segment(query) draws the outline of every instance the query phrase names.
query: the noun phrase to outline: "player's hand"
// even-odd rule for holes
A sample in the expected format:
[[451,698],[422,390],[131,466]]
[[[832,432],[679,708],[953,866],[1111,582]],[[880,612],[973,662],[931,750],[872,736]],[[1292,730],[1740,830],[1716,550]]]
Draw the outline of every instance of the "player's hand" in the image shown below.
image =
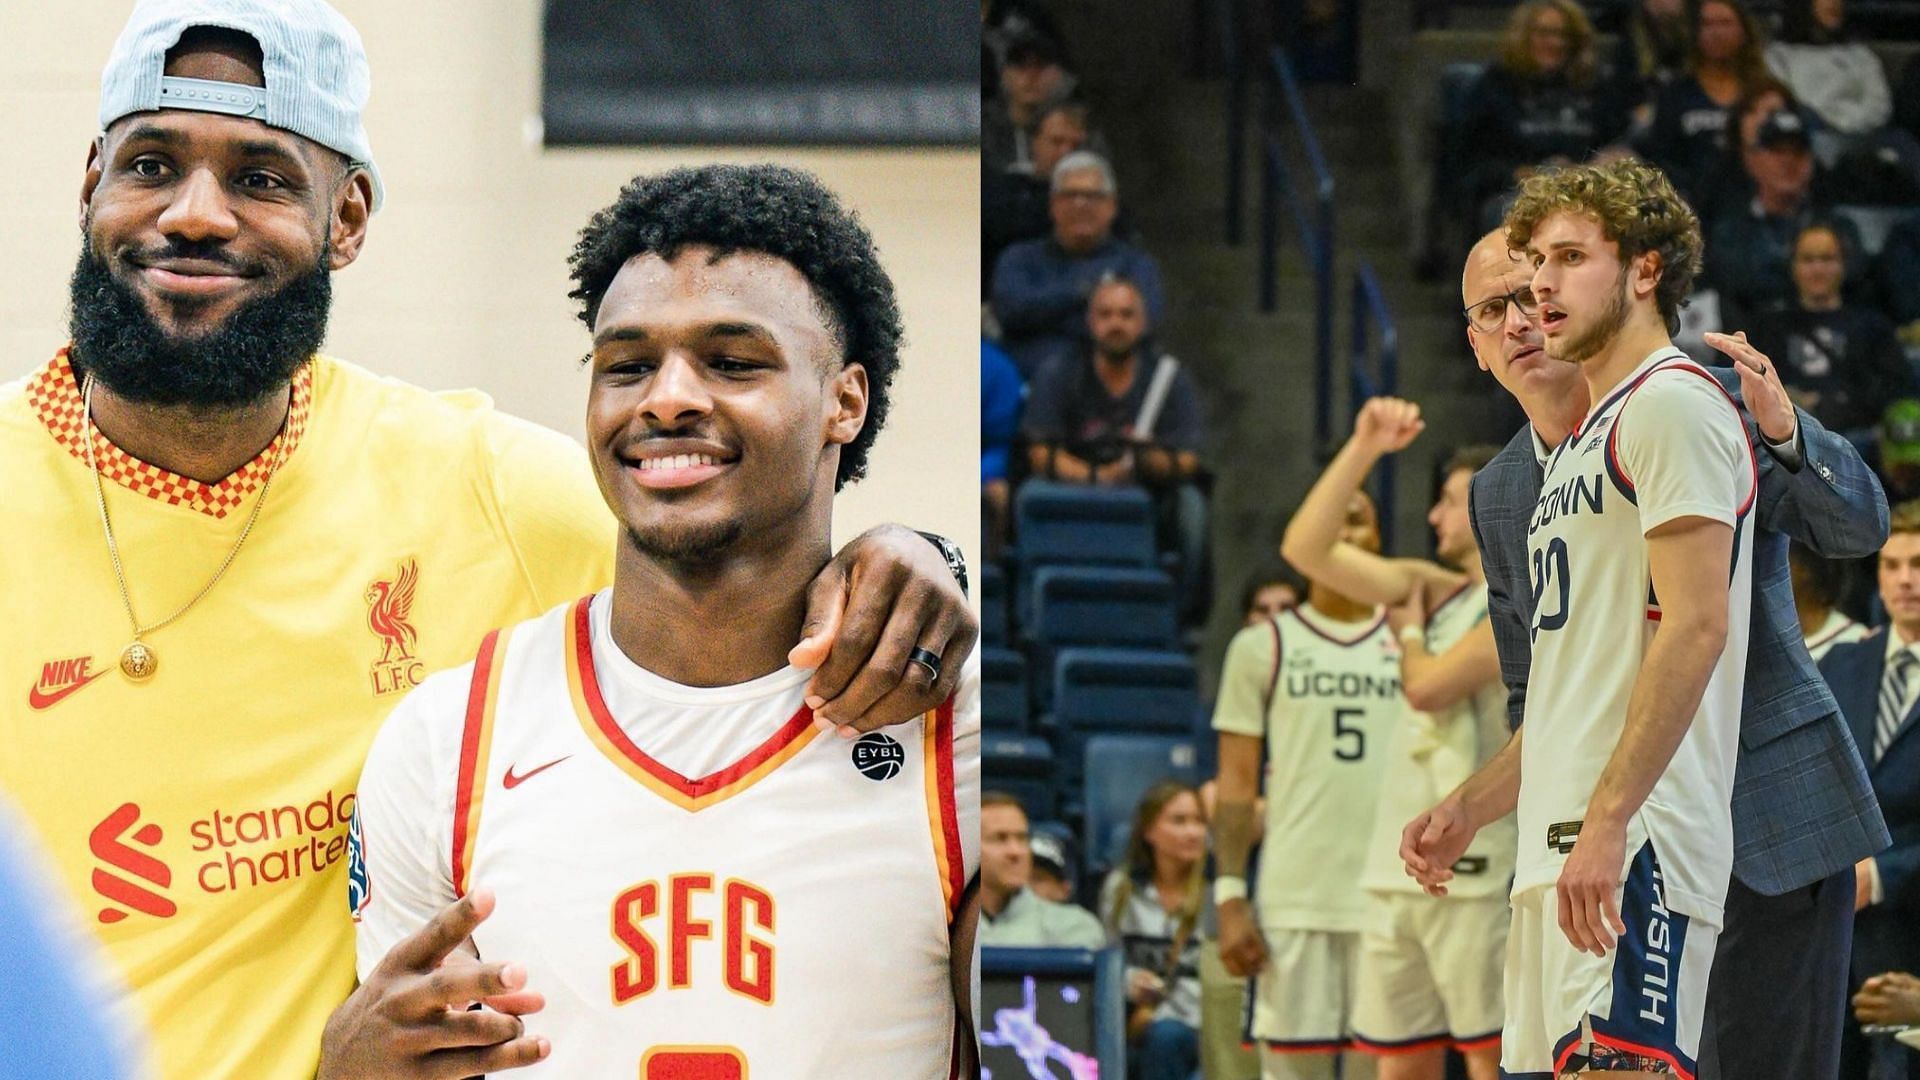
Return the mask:
[[1365,402],[1356,418],[1352,440],[1363,448],[1377,455],[1393,453],[1405,448],[1425,429],[1419,406],[1413,402],[1391,397],[1376,397]]
[[[544,1037],[527,1037],[520,1017],[540,1010],[545,1004],[540,994],[525,990],[526,971],[517,964],[479,962],[452,953],[493,910],[494,898],[489,891],[477,890],[439,912],[424,928],[396,944],[351,996],[330,1017],[324,1030],[317,1080],[441,1080],[453,1080],[535,1064],[549,1056],[550,1046]],[[485,1007],[469,1009],[477,1001]]]
[[1856,865],[1856,884],[1855,911],[1859,912],[1872,903],[1872,856],[1859,861]]
[[1893,1025],[1920,1025],[1920,978],[1905,972],[1888,972],[1868,978],[1851,1000],[1856,1018],[1862,1023]]
[[1463,856],[1477,832],[1467,813],[1463,800],[1457,794],[1452,794],[1408,823],[1403,829],[1399,851],[1407,874],[1415,879],[1431,896],[1447,896],[1446,883],[1454,876],[1451,868]]
[[1775,444],[1786,443],[1795,437],[1798,423],[1793,402],[1779,377],[1777,367],[1763,354],[1749,344],[1745,332],[1730,334],[1710,332],[1703,335],[1706,343],[1730,357],[1741,382],[1742,397],[1748,412],[1753,416],[1763,436]]
[[1254,920],[1248,899],[1240,898],[1227,901],[1218,907],[1219,941],[1222,963],[1228,973],[1240,978],[1253,977],[1265,967],[1268,955],[1264,941]]
[[1397,638],[1400,632],[1407,627],[1424,628],[1427,620],[1425,605],[1424,588],[1416,583],[1401,602],[1389,607],[1387,614],[1389,625]]
[[[817,668],[806,689],[806,699],[821,726],[836,726],[845,738],[918,717],[951,697],[979,637],[979,623],[941,553],[923,537],[903,526],[883,524],[849,541],[810,586],[802,640],[788,655],[793,666]],[[939,656],[939,677],[932,680],[919,664],[908,664],[909,652],[917,646]]]
[[1588,818],[1563,866],[1556,886],[1559,928],[1578,950],[1603,958],[1626,930],[1618,909],[1625,844],[1624,826],[1610,826]]

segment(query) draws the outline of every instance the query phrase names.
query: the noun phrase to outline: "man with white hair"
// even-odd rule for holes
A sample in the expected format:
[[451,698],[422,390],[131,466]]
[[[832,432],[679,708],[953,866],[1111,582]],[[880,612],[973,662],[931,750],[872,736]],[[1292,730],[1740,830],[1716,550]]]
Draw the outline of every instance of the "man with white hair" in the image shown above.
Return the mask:
[[1109,275],[1136,282],[1146,303],[1149,325],[1158,325],[1165,312],[1158,265],[1144,250],[1113,236],[1113,224],[1119,208],[1116,180],[1110,162],[1095,152],[1079,151],[1062,158],[1052,171],[1049,209],[1054,227],[1049,237],[1013,244],[1002,253],[994,270],[989,301],[1002,330],[1002,345],[1029,379],[1050,359],[1074,356],[1087,341],[1087,302],[1095,286]]

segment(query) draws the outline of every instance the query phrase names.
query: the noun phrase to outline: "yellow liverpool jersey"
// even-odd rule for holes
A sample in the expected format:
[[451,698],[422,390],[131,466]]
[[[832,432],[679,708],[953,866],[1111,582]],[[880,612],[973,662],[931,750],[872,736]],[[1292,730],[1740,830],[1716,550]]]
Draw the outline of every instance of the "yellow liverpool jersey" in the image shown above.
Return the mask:
[[296,377],[288,425],[260,457],[218,484],[199,484],[95,442],[107,501],[136,612],[149,623],[171,614],[203,587],[238,540],[270,470],[265,507],[224,577],[176,622],[144,636],[158,660],[154,675],[136,684],[117,667],[131,633],[102,532],[79,392],[63,354],[25,380],[0,388],[0,465],[11,506],[0,552],[0,787],[18,803],[130,992],[135,1015],[148,1029],[160,1076],[268,1080],[312,1077],[324,1020],[354,986],[354,937],[347,896],[347,831],[363,757],[385,714],[426,674],[470,660],[487,630],[529,618],[611,581],[614,528],[581,449],[566,438],[495,412],[481,394],[434,394],[319,356]]

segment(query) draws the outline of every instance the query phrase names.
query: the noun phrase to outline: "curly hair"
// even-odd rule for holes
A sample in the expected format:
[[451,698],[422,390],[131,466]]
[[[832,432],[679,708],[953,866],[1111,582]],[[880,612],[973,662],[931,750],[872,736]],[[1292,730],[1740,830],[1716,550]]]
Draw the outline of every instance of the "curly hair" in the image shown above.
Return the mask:
[[869,451],[888,414],[891,384],[899,364],[904,331],[893,284],[882,266],[870,233],[812,173],[782,166],[763,164],[690,166],[632,180],[612,205],[596,213],[581,233],[569,260],[574,288],[568,296],[580,302],[579,318],[591,330],[605,294],[622,267],[635,255],[654,254],[669,261],[690,244],[712,247],[715,260],[741,251],[758,252],[788,262],[804,276],[845,364],[858,363],[865,369],[870,394],[866,422],[856,438],[840,450],[835,491],[865,475]]
[[1510,248],[1525,251],[1537,227],[1550,215],[1567,211],[1595,218],[1607,239],[1618,244],[1622,270],[1632,259],[1651,251],[1658,257],[1659,277],[1655,287],[1655,300],[1670,334],[1678,330],[1680,312],[1701,269],[1703,244],[1699,220],[1660,169],[1632,158],[1597,165],[1583,165],[1540,171],[1526,179],[1503,224]]

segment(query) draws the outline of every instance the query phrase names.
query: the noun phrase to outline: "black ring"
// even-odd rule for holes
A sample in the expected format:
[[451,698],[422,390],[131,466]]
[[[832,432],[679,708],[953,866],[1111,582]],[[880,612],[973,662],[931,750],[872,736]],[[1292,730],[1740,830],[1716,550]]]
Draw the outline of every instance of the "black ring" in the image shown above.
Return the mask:
[[920,647],[915,647],[910,651],[907,663],[911,665],[916,664],[922,667],[927,671],[930,683],[937,681],[940,674],[941,657],[937,654]]

